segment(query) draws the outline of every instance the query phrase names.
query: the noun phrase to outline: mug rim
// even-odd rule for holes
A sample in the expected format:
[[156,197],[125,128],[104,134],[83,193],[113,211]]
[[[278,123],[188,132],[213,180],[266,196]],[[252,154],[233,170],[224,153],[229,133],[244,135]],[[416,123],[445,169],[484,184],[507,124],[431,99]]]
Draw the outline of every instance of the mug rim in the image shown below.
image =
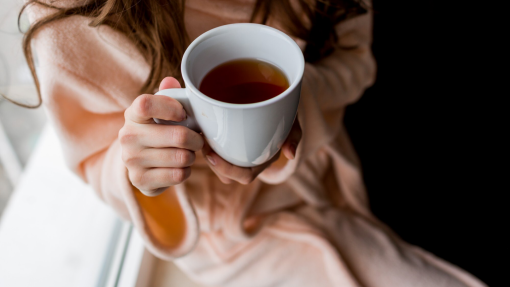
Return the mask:
[[[181,71],[183,79],[186,84],[186,89],[190,89],[197,96],[211,104],[227,108],[242,109],[248,109],[261,107],[269,105],[282,99],[292,92],[301,82],[304,71],[305,63],[302,51],[295,41],[285,33],[272,27],[260,24],[252,23],[235,23],[221,26],[210,30],[197,37],[189,46],[184,53],[181,65]],[[236,104],[219,101],[207,96],[197,89],[190,79],[189,79],[186,66],[188,57],[195,48],[205,40],[220,34],[222,34],[227,30],[244,28],[245,27],[249,27],[251,28],[256,27],[260,29],[265,29],[276,34],[290,44],[290,46],[297,50],[300,56],[298,60],[298,71],[295,79],[300,79],[294,81],[286,90],[277,96],[267,100],[259,102],[247,104]]]

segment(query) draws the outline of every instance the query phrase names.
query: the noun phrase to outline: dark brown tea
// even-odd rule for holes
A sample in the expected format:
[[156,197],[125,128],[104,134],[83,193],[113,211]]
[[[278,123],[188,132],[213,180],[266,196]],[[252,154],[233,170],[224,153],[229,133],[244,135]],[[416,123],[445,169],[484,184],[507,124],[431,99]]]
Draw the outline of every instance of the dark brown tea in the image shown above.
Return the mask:
[[223,63],[210,71],[204,78],[201,83],[199,90],[209,97],[219,101],[237,104],[246,104],[255,103],[267,100],[277,96],[286,90],[289,86],[288,80],[282,71],[275,66],[269,63],[253,59],[239,59]]

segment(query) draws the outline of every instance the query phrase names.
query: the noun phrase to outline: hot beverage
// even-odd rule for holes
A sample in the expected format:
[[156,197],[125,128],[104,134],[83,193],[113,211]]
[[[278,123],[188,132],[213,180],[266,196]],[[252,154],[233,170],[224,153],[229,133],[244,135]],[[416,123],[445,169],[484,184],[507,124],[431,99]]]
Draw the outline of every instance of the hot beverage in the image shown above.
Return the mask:
[[247,104],[265,101],[277,96],[283,92],[289,87],[289,83],[284,73],[278,68],[270,63],[254,59],[238,59],[223,63],[213,69],[205,76],[200,85],[200,91],[209,97],[222,102],[237,104]]

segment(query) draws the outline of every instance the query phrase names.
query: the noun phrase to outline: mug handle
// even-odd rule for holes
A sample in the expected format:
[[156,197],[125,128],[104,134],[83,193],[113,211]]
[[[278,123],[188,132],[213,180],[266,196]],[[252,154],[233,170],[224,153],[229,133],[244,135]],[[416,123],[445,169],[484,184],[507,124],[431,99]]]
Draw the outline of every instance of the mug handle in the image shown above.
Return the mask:
[[161,90],[154,95],[162,95],[170,97],[178,101],[183,106],[185,111],[186,111],[187,117],[186,119],[180,122],[170,121],[154,118],[154,120],[157,124],[185,126],[199,133],[202,132],[198,125],[195,118],[187,92],[185,88],[173,88],[169,89]]

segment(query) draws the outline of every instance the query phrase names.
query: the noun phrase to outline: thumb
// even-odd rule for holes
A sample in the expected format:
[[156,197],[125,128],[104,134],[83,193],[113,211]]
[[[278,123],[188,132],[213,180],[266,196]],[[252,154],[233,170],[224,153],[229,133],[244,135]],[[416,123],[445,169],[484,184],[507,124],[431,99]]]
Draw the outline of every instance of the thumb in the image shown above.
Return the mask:
[[175,88],[180,88],[181,86],[177,79],[176,79],[172,77],[165,77],[160,84],[159,89],[160,90]]
[[295,121],[288,137],[286,141],[282,147],[282,151],[285,156],[289,159],[291,160],[295,158],[296,154],[297,147],[302,137],[302,131],[298,118],[296,117]]

